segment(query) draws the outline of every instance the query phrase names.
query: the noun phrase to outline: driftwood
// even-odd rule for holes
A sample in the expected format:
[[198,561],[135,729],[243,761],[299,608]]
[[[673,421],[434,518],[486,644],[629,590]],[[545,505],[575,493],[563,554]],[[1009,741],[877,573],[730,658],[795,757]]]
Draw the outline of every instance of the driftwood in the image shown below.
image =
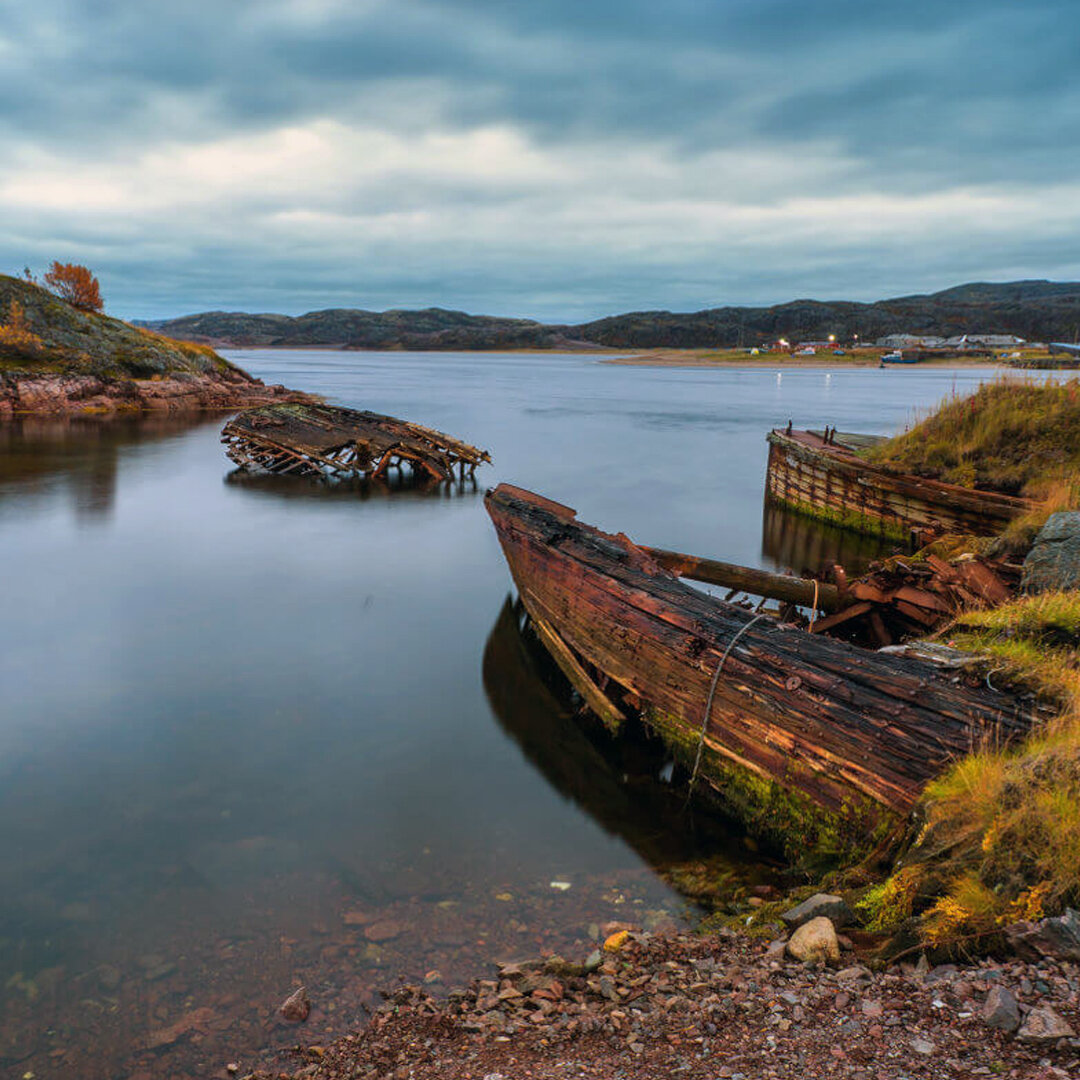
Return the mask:
[[774,430],[767,435],[770,447],[766,486],[771,498],[785,506],[852,528],[905,540],[952,532],[989,536],[1001,531],[1009,521],[1033,508],[1029,500],[994,492],[977,490],[896,472],[868,463],[851,448],[858,437],[794,430]]
[[333,478],[381,477],[389,467],[408,464],[414,471],[438,481],[453,481],[455,466],[461,478],[474,474],[477,466],[491,460],[489,453],[438,431],[389,416],[327,405],[281,404],[244,412],[227,422],[220,436],[229,457],[243,468],[257,468],[284,474]]
[[907,815],[927,783],[953,761],[986,742],[1002,743],[1028,730],[1031,721],[1013,698],[922,659],[875,653],[751,613],[692,589],[623,535],[610,535],[576,521],[574,511],[522,489],[500,484],[485,500],[522,600],[531,617],[553,629],[583,667],[612,683],[605,688],[609,698],[616,687],[644,705],[646,719],[673,745],[692,753],[702,731],[706,759],[723,767],[703,769],[702,777],[723,794],[724,767],[733,765],[781,786],[824,810],[845,815],[869,803],[892,814]]

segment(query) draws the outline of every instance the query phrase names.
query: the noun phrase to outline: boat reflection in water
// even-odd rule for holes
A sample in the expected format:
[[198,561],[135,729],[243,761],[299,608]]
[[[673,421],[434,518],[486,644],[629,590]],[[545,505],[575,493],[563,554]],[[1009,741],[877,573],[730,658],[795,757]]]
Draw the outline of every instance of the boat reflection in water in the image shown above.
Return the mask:
[[846,530],[789,510],[775,503],[766,495],[763,508],[762,554],[776,569],[810,577],[827,576],[835,563],[844,568],[849,579],[862,574],[872,561],[886,557],[901,550],[895,541]]
[[238,468],[227,473],[224,478],[226,484],[235,489],[258,494],[267,494],[290,499],[310,500],[345,499],[360,501],[392,495],[396,498],[441,499],[478,496],[482,490],[474,477],[450,482],[435,482],[423,474],[392,470],[383,477],[376,479],[361,478],[333,480],[250,471]]
[[531,762],[557,790],[589,813],[608,832],[618,836],[672,886],[691,898],[721,903],[744,894],[748,887],[768,885],[780,876],[779,861],[760,852],[736,822],[685,806],[686,776],[667,758],[663,744],[631,720],[617,739],[609,735],[598,720],[578,708],[573,691],[536,636],[521,601],[507,597],[488,639],[483,656],[483,678],[486,695],[498,722]]

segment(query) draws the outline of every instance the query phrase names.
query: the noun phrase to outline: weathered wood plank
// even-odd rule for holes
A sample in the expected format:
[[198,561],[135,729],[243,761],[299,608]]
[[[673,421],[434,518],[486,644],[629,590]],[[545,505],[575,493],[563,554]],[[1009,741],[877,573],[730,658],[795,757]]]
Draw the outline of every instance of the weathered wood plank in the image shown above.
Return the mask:
[[568,679],[592,710],[613,734],[618,734],[625,720],[625,716],[618,707],[605,696],[592,680],[570,648],[548,622],[538,617],[533,617],[533,624],[538,636]]
[[668,719],[666,737],[696,741],[712,677],[724,659],[705,736],[714,753],[802,793],[821,806],[836,810],[863,796],[901,815],[912,808],[926,782],[984,739],[1002,740],[1027,729],[1030,722],[1011,697],[965,683],[923,660],[877,654],[767,619],[752,623],[751,613],[691,589],[628,538],[606,534],[576,522],[572,511],[502,484],[485,499],[522,599],[532,618],[550,627],[578,655]]
[[768,436],[770,448],[766,487],[772,497],[788,505],[839,520],[843,524],[869,532],[896,535],[914,530],[935,530],[970,532],[982,535],[993,534],[1034,505],[1030,501],[1000,493],[970,489],[930,479],[898,473],[866,462],[846,446],[827,443],[816,433],[801,431],[772,431]]
[[[254,465],[273,471],[303,471],[311,475],[380,477],[389,466],[405,462],[436,480],[452,481],[454,465],[473,469],[491,459],[488,453],[434,429],[375,413],[322,405],[302,404],[279,404],[242,412],[227,423],[220,436],[229,457],[242,467]],[[304,463],[304,468],[285,464],[284,457]]]

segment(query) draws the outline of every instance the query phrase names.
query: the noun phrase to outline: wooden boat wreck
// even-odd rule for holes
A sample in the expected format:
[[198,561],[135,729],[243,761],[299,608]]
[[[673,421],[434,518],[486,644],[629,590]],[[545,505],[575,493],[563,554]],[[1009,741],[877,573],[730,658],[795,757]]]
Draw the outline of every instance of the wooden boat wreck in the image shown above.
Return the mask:
[[770,498],[791,509],[858,531],[885,536],[904,542],[949,532],[992,536],[1034,505],[1028,500],[991,491],[978,490],[893,471],[873,464],[859,456],[859,451],[881,440],[872,436],[790,429],[773,429],[767,436],[770,445],[766,486]]
[[220,435],[229,458],[242,468],[313,477],[334,478],[382,477],[390,467],[410,466],[414,473],[439,481],[454,481],[456,468],[459,479],[474,475],[477,467],[492,460],[489,453],[436,430],[393,417],[365,411],[318,404],[277,404],[242,412],[228,422]]
[[[756,830],[772,835],[801,856],[869,850],[894,841],[927,784],[951,763],[987,741],[999,744],[1030,729],[1032,711],[1024,702],[952,667],[909,655],[892,655],[865,650],[703,593],[680,580],[675,571],[697,573],[669,557],[579,522],[571,509],[514,486],[500,485],[485,500],[523,603],[539,636],[590,708],[613,730],[633,711],[658,733],[691,772],[690,787],[707,790]],[[843,598],[816,583],[822,598],[839,606]]]

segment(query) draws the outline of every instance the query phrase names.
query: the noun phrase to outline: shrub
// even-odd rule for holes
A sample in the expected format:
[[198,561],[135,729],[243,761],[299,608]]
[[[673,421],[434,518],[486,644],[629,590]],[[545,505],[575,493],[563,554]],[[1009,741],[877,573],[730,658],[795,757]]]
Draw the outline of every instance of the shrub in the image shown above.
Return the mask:
[[45,286],[56,295],[76,308],[88,311],[101,311],[104,305],[100,293],[99,282],[87,267],[76,264],[64,264],[54,261],[44,277]]
[[0,325],[0,348],[26,356],[35,357],[43,351],[44,345],[43,340],[29,328],[22,305],[13,299],[10,304],[8,321]]

